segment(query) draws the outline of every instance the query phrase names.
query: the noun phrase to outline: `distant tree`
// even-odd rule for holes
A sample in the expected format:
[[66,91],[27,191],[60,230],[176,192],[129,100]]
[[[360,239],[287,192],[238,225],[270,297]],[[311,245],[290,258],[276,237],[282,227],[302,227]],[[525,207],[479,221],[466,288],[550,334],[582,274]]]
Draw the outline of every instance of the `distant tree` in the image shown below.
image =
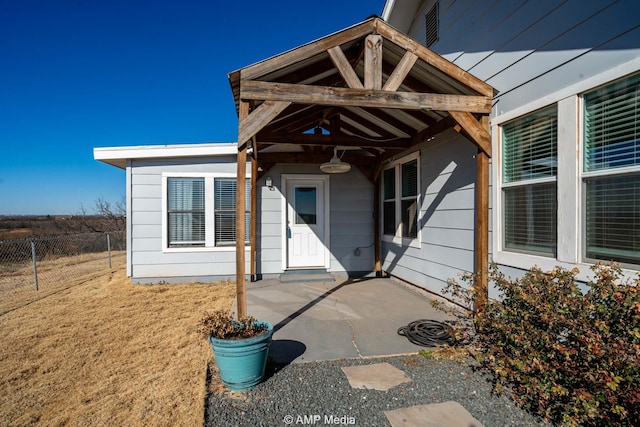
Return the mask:
[[81,206],[80,210],[76,216],[80,223],[82,231],[98,232],[117,231],[124,230],[126,226],[126,201],[123,195],[121,200],[113,204],[100,196],[94,203],[93,214],[90,214],[84,206]]
[[95,201],[95,210],[98,216],[102,218],[104,225],[108,226],[108,228],[102,231],[107,231],[124,230],[126,226],[126,201],[123,195],[120,200],[113,205],[101,197]]

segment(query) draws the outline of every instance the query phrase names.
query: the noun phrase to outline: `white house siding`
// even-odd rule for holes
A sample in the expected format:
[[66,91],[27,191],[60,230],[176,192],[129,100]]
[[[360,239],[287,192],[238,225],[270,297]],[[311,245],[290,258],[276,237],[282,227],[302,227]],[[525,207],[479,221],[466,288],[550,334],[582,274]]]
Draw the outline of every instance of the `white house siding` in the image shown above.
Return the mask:
[[[493,113],[494,117],[513,111],[537,99],[559,92],[572,85],[627,62],[638,58],[640,34],[640,3],[635,0],[549,0],[523,2],[510,0],[483,2],[468,0],[439,0],[439,40],[429,48],[499,90]],[[434,5],[434,0],[424,2],[411,23],[392,19],[391,24],[406,32],[417,41],[425,43],[425,14]]]
[[260,238],[256,241],[256,272],[260,275],[267,277],[282,273],[282,236],[283,230],[281,208],[282,200],[280,172],[277,172],[280,166],[276,166],[269,170],[266,176],[272,177],[273,183],[273,190],[269,190],[265,185],[265,177],[257,182],[257,220]]
[[[330,196],[331,212],[331,271],[347,271],[355,274],[368,273],[374,271],[374,257],[373,184],[354,166],[348,174],[331,175],[331,192]],[[356,248],[360,248],[360,256],[355,255]]]
[[454,131],[448,131],[438,136],[432,141],[422,144],[420,151],[420,246],[415,247],[383,241],[382,248],[383,269],[394,276],[434,292],[441,292],[448,279],[455,278],[462,272],[474,271],[475,217],[476,146]]
[[[373,184],[354,166],[349,173],[329,175],[330,231],[330,272],[347,272],[353,274],[371,273],[374,268],[373,237]],[[258,183],[258,216],[260,235],[257,244],[257,273],[267,277],[283,273],[283,242],[282,179],[282,174],[313,174],[324,175],[317,164],[278,164],[269,170],[266,175]],[[274,191],[269,190],[264,184],[266,176],[273,178]],[[355,250],[360,246],[360,256],[355,256]]]
[[[558,0],[524,1],[501,0],[488,2],[468,0],[439,0],[439,39],[430,49],[490,84],[500,92],[495,96],[491,119],[494,156],[491,163],[490,232],[489,249],[492,257],[507,275],[519,276],[534,264],[548,270],[557,264],[571,269],[576,266],[581,270],[580,279],[587,280],[590,264],[582,262],[582,234],[581,166],[580,95],[596,87],[640,70],[640,3],[636,0]],[[500,157],[499,130],[502,123],[550,105],[558,106],[558,245],[556,258],[514,253],[501,250],[500,226],[501,208],[499,179]],[[413,0],[395,0],[394,9],[387,18],[390,24],[424,44],[426,38],[425,16],[436,0],[426,0],[410,18],[401,10],[415,8]],[[453,216],[447,219],[455,224],[461,219]],[[633,270],[627,270],[627,276],[633,276]],[[461,270],[470,268],[461,263]],[[466,250],[461,244],[459,250]]]
[[162,281],[206,281],[235,276],[235,248],[223,251],[213,251],[205,249],[187,252],[167,251],[163,249],[162,229],[163,225],[162,195],[162,173],[236,173],[235,157],[213,157],[211,158],[195,158],[156,160],[131,160],[127,168],[127,174],[130,178],[130,214],[129,219],[131,268],[130,275],[134,283],[150,283]]
[[[195,158],[156,160],[130,160],[126,173],[130,178],[130,224],[130,276],[135,283],[156,283],[160,281],[211,281],[235,276],[235,247],[228,250],[194,249],[184,251],[163,249],[162,229],[163,225],[162,190],[163,174],[226,173],[236,174],[235,157]],[[355,166],[349,173],[330,176],[330,271],[357,274],[367,274],[372,272],[374,267],[373,242],[373,186]],[[258,207],[257,211],[258,229],[256,245],[256,273],[265,277],[277,276],[283,272],[283,240],[281,174],[314,174],[323,175],[319,170],[319,165],[288,165],[280,164],[272,168],[266,175],[273,179],[274,191],[265,186],[265,176],[258,183]],[[246,271],[250,272],[248,252]],[[360,246],[360,256],[354,253]]]

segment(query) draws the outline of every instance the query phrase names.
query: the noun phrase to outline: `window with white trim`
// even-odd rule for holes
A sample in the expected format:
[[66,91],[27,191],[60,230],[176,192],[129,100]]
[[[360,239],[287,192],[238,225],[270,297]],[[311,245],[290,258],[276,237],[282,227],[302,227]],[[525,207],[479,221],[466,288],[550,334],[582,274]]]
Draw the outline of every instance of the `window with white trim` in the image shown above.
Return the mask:
[[172,177],[167,179],[167,189],[168,243],[169,247],[184,247],[205,246],[205,191],[204,178]]
[[[236,244],[236,193],[237,181],[235,177],[217,176],[206,174],[199,176],[184,174],[190,176],[164,175],[166,189],[165,200],[166,248],[209,248],[232,247]],[[246,179],[245,229],[245,243],[249,244],[250,202],[250,180]]]
[[419,214],[419,159],[417,153],[407,158],[391,165],[382,172],[382,220],[383,234],[389,240],[410,245],[418,244],[419,230],[419,224],[418,220]]
[[554,105],[510,122],[502,126],[502,181],[503,215],[503,249],[549,256],[555,256],[557,248],[557,107]]
[[383,234],[392,236],[396,234],[397,225],[396,220],[396,178],[395,180],[396,172],[396,168],[392,168],[384,170],[383,175]]
[[583,99],[583,184],[585,210],[584,219],[584,252],[585,258],[633,264],[640,264],[640,74],[636,74],[584,94]]
[[[237,180],[234,178],[214,178],[214,206],[215,228],[215,246],[224,246],[235,245],[236,241],[236,196]],[[249,244],[250,218],[250,181],[246,179],[245,216],[245,242]]]

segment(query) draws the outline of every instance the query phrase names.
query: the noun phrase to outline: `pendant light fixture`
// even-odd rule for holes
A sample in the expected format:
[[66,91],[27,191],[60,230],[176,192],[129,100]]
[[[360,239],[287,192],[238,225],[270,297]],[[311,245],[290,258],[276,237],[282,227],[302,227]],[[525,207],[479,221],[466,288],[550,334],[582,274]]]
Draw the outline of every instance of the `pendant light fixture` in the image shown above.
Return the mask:
[[322,163],[320,166],[321,171],[330,174],[345,173],[351,170],[351,166],[349,163],[343,162],[337,157],[337,149],[338,148],[334,147],[334,155],[329,162]]

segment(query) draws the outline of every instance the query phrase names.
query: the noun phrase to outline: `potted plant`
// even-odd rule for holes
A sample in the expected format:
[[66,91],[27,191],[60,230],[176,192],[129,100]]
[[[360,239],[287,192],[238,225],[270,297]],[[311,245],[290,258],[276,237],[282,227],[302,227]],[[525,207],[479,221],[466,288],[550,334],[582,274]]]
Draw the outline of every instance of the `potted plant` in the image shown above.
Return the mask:
[[223,384],[231,391],[246,391],[251,389],[261,382],[264,376],[268,353],[273,333],[273,326],[267,322],[258,321],[252,316],[243,317],[236,320],[228,310],[207,311],[200,321],[198,329],[208,340],[212,347]]

